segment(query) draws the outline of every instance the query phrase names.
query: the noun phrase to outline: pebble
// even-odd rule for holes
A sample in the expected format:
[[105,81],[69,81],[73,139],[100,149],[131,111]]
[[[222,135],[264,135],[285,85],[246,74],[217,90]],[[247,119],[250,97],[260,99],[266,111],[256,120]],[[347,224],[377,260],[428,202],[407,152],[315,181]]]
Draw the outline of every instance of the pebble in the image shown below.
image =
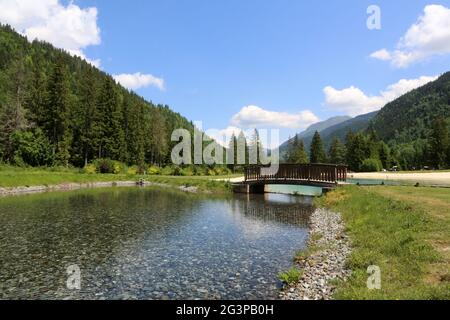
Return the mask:
[[[344,281],[351,275],[351,271],[346,269],[345,262],[351,251],[351,244],[349,239],[345,234],[345,227],[340,214],[322,208],[317,210],[311,215],[310,228],[310,236],[309,247],[317,247],[322,249],[314,253],[304,261],[299,262],[299,266],[303,271],[303,275],[298,283],[285,288],[280,294],[280,299],[285,300],[331,300],[336,289],[337,288],[329,283],[333,280],[338,279]],[[311,240],[316,238],[320,240]]]

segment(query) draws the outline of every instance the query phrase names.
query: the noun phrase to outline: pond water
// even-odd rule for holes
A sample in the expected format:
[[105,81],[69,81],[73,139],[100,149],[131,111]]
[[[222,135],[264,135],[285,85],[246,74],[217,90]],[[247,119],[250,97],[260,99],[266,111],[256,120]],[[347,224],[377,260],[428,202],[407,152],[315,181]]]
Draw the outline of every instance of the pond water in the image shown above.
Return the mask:
[[[196,195],[167,190],[143,188],[119,189],[121,188],[25,196],[0,199],[0,299],[248,299],[269,299],[277,297],[280,285],[276,274],[291,267],[294,253],[305,246],[307,239],[307,224],[312,207],[303,197],[275,194],[222,197]],[[81,269],[81,290],[68,290],[66,284],[68,277],[67,268],[75,264]]]

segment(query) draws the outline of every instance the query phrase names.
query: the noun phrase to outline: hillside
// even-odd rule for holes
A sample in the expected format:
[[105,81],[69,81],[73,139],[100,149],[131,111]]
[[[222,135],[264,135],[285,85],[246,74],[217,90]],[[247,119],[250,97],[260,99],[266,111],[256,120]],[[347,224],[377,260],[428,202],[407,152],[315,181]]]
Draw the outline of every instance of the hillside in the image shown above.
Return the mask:
[[[370,120],[374,118],[377,112],[374,112],[353,118],[347,117],[339,117],[331,118],[330,121],[321,122],[312,126],[305,131],[299,134],[298,137],[304,141],[306,151],[309,152],[310,146],[315,132],[318,131],[323,139],[325,148],[328,149],[335,137],[339,138],[343,143],[349,130],[356,132],[365,130],[369,127]],[[282,158],[286,154],[289,141],[286,141],[280,148],[280,153]],[[328,122],[328,126],[323,124]],[[315,131],[314,128],[318,128]]]
[[34,41],[32,43],[9,27],[0,25],[0,161],[18,165],[72,165],[80,167],[97,158],[109,158],[131,164],[140,165],[146,163],[163,164],[169,162],[171,149],[170,134],[176,128],[186,128],[192,131],[194,126],[187,119],[172,111],[166,105],[154,105],[116,83],[112,77],[77,57],[72,56],[44,42]]
[[338,116],[329,119],[325,121],[314,124],[309,127],[303,132],[297,135],[300,139],[314,135],[316,131],[321,132],[329,128],[340,124],[351,119],[351,117],[347,116]]
[[432,127],[432,122],[437,118],[443,118],[445,119],[450,117],[450,72],[447,72],[438,79],[408,93],[385,106],[373,120],[373,126],[380,138],[392,144],[408,143],[420,139],[425,139],[428,137]]
[[[319,122],[310,126],[304,131],[296,135],[298,138],[304,140],[307,145],[309,146],[314,135],[316,131],[321,132],[331,127],[338,125],[351,119],[351,117],[345,116],[337,116],[321,122]],[[290,139],[280,146],[280,152],[282,156],[286,153]],[[293,139],[296,137],[292,138]]]
[[366,130],[369,126],[370,122],[379,112],[372,112],[372,113],[361,115],[339,124],[326,129],[321,134],[325,145],[327,149],[330,146],[334,138],[338,138],[341,142],[345,142],[346,135],[350,131],[357,132]]

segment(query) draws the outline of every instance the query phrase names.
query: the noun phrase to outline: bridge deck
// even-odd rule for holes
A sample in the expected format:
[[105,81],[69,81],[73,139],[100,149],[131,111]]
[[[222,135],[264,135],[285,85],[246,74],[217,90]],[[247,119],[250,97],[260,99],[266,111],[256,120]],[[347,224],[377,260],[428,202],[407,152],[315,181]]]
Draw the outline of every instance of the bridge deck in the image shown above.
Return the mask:
[[279,166],[279,170],[273,174],[266,174],[267,167],[261,166],[253,166],[245,168],[245,181],[241,184],[253,187],[257,187],[261,186],[278,184],[287,185],[300,185],[320,187],[328,189],[336,187],[340,183],[347,181],[347,167],[336,165],[313,164],[299,165],[288,165],[284,164]]

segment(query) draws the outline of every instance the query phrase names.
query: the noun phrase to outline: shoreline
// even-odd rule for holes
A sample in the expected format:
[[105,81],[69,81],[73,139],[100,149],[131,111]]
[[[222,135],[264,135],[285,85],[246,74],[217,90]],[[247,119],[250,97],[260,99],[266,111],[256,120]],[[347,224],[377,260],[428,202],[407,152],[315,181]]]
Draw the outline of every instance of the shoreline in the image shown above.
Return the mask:
[[346,269],[345,264],[351,252],[351,245],[349,237],[345,233],[345,226],[340,214],[328,210],[324,208],[318,208],[311,216],[311,220],[309,228],[309,234],[310,238],[306,249],[298,254],[296,258],[296,263],[302,273],[300,280],[295,284],[287,286],[280,294],[280,300],[332,300],[336,287],[333,283],[335,281],[346,281],[351,274],[350,270]]
[[75,191],[85,189],[113,188],[118,187],[156,187],[177,189],[184,192],[191,193],[211,193],[211,191],[201,191],[198,187],[192,186],[179,186],[154,182],[124,181],[113,181],[109,182],[100,182],[78,183],[66,183],[48,186],[43,185],[33,186],[27,186],[6,188],[0,187],[0,197],[8,197],[26,195],[53,192]]

